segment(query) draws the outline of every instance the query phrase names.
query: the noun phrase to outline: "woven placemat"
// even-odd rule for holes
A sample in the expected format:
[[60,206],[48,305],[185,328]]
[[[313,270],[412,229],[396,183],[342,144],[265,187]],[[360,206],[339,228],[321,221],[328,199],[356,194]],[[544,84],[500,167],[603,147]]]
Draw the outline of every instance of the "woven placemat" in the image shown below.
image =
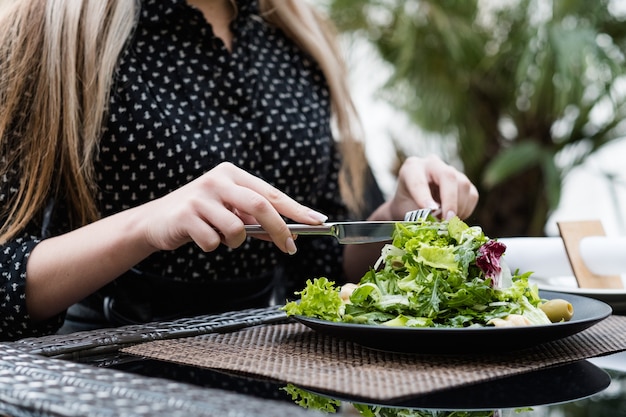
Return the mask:
[[528,349],[512,352],[463,355],[432,355],[402,354],[370,350],[354,343],[319,334],[298,323],[261,326],[227,334],[211,334],[180,339],[154,341],[122,349],[126,353],[159,360],[200,367],[233,371],[295,384],[301,387],[343,396],[376,400],[398,400],[458,386],[486,381],[626,350],[626,317],[612,315],[594,326],[576,335]]

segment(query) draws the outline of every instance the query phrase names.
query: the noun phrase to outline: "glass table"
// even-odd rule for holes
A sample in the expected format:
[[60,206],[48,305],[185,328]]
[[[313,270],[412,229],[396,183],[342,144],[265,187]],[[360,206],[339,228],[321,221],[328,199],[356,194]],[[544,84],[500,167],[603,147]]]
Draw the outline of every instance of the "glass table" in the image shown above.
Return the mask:
[[174,416],[299,416],[326,415],[349,416],[543,416],[626,416],[626,351],[476,383],[436,390],[429,393],[383,401],[304,388],[290,383],[288,373],[280,380],[247,373],[197,367],[179,363],[155,360],[124,353],[124,347],[152,341],[177,339],[209,334],[230,334],[258,326],[273,326],[288,321],[276,307],[195,318],[165,323],[157,323],[69,335],[29,339],[0,345],[0,416],[131,416],[163,415]]

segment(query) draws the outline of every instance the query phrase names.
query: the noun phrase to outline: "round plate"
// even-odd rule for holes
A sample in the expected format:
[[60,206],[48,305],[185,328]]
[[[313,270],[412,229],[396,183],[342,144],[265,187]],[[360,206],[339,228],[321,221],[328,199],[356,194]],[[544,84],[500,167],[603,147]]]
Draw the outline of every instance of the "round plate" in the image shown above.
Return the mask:
[[574,317],[568,322],[516,327],[429,328],[390,327],[379,325],[369,325],[335,322],[301,316],[294,316],[296,320],[316,331],[356,343],[369,348],[386,351],[408,353],[464,353],[484,351],[509,351],[521,349],[560,339],[577,333],[588,328],[609,316],[613,310],[608,304],[595,299],[560,292],[540,291],[540,297],[547,299],[561,298],[570,302],[574,309]]

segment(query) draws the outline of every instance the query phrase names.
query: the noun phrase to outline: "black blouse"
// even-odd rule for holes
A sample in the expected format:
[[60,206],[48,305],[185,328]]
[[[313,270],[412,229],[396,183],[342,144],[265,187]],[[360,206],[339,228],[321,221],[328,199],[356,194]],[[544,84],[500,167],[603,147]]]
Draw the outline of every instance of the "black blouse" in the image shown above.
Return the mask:
[[[324,213],[335,221],[348,216],[338,190],[339,158],[331,132],[329,92],[322,73],[313,60],[301,51],[280,31],[259,18],[256,0],[238,1],[238,14],[231,26],[235,38],[230,52],[214,34],[202,14],[182,0],[143,0],[135,33],[120,60],[96,167],[99,190],[98,203],[104,217],[162,196],[201,175],[223,161],[229,161],[276,186],[295,199]],[[247,299],[267,290],[280,279],[289,295],[309,278],[324,275],[340,281],[342,250],[332,238],[300,237],[297,241],[298,253],[293,256],[284,255],[269,242],[249,238],[242,247],[232,250],[223,246],[213,252],[205,253],[192,243],[175,250],[156,253],[138,265],[133,271],[102,290],[96,299],[122,295],[134,303],[134,297],[159,298],[158,305],[194,306],[193,313],[246,306]],[[52,332],[62,323],[62,316],[36,326],[30,322],[24,302],[26,258],[43,235],[38,226],[34,224],[25,236],[3,246],[0,255],[0,340]],[[68,227],[63,219],[63,202],[57,203],[48,232],[53,235],[67,231]]]

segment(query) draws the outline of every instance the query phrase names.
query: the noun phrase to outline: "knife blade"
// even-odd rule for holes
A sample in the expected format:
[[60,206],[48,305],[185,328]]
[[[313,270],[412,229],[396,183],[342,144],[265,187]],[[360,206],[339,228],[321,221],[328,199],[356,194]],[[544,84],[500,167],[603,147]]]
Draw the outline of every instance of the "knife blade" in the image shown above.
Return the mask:
[[[321,225],[291,224],[287,224],[290,231],[295,235],[320,235],[333,236],[342,244],[359,244],[391,241],[393,232],[397,223],[409,223],[414,224],[417,222],[387,221],[356,221],[354,222],[341,222],[325,223]],[[268,233],[259,225],[245,225],[246,233],[251,236],[260,235],[265,235]]]

